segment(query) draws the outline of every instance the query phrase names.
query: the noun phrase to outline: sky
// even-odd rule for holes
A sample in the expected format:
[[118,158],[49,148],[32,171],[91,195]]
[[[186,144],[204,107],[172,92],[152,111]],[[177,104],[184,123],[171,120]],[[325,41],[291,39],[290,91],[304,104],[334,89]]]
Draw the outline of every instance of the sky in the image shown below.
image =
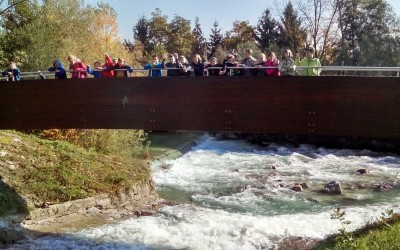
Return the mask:
[[[162,12],[162,14],[167,16],[170,22],[176,14],[186,19],[191,20],[192,28],[196,17],[198,17],[204,35],[207,39],[213,26],[214,22],[217,21],[223,34],[227,31],[232,29],[234,20],[245,21],[249,21],[250,25],[256,26],[258,20],[262,15],[263,11],[268,8],[273,12],[276,3],[280,3],[276,8],[283,9],[285,5],[281,4],[282,0],[247,0],[242,1],[236,0],[173,0],[169,1],[157,0],[148,1],[140,0],[84,0],[86,4],[95,5],[99,2],[107,3],[114,8],[118,16],[117,17],[121,38],[126,39],[133,40],[133,28],[142,15],[147,19],[151,19],[151,13],[158,7]],[[393,8],[395,13],[400,17],[400,0],[386,0]],[[291,1],[295,4],[296,0]],[[274,15],[277,13],[271,13]]]

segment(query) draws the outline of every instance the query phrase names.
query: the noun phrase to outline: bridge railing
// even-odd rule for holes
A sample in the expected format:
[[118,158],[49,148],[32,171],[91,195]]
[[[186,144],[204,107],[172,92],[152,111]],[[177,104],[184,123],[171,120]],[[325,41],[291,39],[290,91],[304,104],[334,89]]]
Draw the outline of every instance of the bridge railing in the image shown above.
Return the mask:
[[[373,67],[351,66],[323,66],[317,67],[309,66],[296,66],[294,71],[299,71],[305,69],[314,69],[316,68],[321,69],[322,72],[336,72],[336,75],[341,76],[339,75],[345,76],[354,75],[354,72],[396,72],[396,77],[400,77],[400,67]],[[53,71],[37,71],[35,72],[21,72],[20,77],[22,79],[37,79],[44,78],[53,77],[55,72]],[[245,69],[276,69],[280,67],[273,67],[257,66],[255,67],[226,67],[231,70],[238,69],[244,70]],[[153,69],[133,68],[133,72],[144,72],[146,73],[153,70],[169,70],[174,69],[178,70],[181,68],[169,68],[165,67],[160,69]],[[207,69],[223,69],[223,67],[208,67],[203,71],[207,72]],[[79,72],[88,72],[86,71],[68,71],[65,73],[69,74]],[[128,71],[125,69],[113,69],[113,71]],[[7,80],[7,77],[0,77],[1,81]],[[104,70],[98,69],[93,69],[93,71],[102,71]],[[188,70],[193,72],[193,69]],[[148,74],[142,75],[147,76]]]

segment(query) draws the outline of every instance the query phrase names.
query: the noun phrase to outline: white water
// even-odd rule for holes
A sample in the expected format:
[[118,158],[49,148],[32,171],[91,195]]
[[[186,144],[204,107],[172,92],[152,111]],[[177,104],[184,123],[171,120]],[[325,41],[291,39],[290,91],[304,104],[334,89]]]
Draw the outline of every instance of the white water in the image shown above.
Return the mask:
[[[400,157],[396,155],[380,154],[364,150],[330,150],[303,145],[297,148],[290,148],[279,145],[271,145],[267,147],[259,147],[239,141],[220,141],[210,138],[179,159],[166,162],[167,170],[158,163],[152,164],[153,177],[159,190],[159,194],[169,200],[178,201],[181,205],[162,208],[156,216],[127,220],[123,222],[85,230],[80,232],[56,237],[51,236],[14,245],[12,249],[172,249],[276,249],[283,238],[287,237],[324,238],[337,232],[341,227],[339,222],[330,218],[334,208],[341,207],[346,213],[346,219],[352,221],[346,230],[354,230],[379,217],[387,209],[394,208],[396,212],[400,202],[398,187],[386,192],[375,192],[369,189],[363,190],[351,188],[357,184],[363,184],[371,187],[380,183],[398,184],[400,179]],[[340,181],[344,190],[344,196],[331,196],[317,192],[327,183],[333,180]],[[280,187],[281,182],[289,185],[298,182],[306,182],[310,187],[308,191],[297,193],[287,188]],[[361,168],[366,168],[371,172],[366,175],[359,175],[354,172]]]

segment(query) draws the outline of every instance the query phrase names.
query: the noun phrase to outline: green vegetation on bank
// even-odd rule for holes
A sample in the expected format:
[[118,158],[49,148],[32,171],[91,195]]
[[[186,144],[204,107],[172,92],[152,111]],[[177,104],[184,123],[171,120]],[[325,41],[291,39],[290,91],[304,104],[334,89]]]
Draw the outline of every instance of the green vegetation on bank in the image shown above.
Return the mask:
[[377,222],[369,224],[363,228],[353,233],[345,230],[345,224],[350,224],[351,221],[342,220],[344,226],[340,231],[339,229],[340,234],[333,236],[321,244],[315,249],[346,250],[375,250],[396,249],[400,249],[400,214],[392,214],[392,210],[390,213],[382,212],[382,215]]
[[102,193],[115,193],[119,190],[129,188],[132,184],[145,182],[151,179],[150,172],[143,159],[144,154],[141,144],[145,137],[143,131],[125,130],[89,130],[83,132],[85,136],[84,146],[63,141],[42,139],[35,135],[12,131],[0,131],[0,215],[26,211],[30,207],[40,206],[45,203],[56,203],[83,198]]

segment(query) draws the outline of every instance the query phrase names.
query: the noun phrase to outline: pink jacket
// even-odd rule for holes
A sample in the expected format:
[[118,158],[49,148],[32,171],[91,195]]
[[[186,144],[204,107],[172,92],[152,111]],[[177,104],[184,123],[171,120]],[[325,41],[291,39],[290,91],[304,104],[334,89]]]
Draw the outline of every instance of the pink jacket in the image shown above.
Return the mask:
[[[75,71],[71,73],[71,78],[86,78],[87,76],[87,68],[85,64],[79,61],[78,61],[74,63],[74,64],[70,66],[70,71]],[[82,71],[84,72],[80,72],[78,71]]]
[[265,67],[277,67],[273,69],[271,68],[267,68],[266,71],[266,75],[269,76],[280,76],[280,72],[278,67],[279,65],[279,60],[277,59],[273,59],[275,60],[267,60],[264,64]]

